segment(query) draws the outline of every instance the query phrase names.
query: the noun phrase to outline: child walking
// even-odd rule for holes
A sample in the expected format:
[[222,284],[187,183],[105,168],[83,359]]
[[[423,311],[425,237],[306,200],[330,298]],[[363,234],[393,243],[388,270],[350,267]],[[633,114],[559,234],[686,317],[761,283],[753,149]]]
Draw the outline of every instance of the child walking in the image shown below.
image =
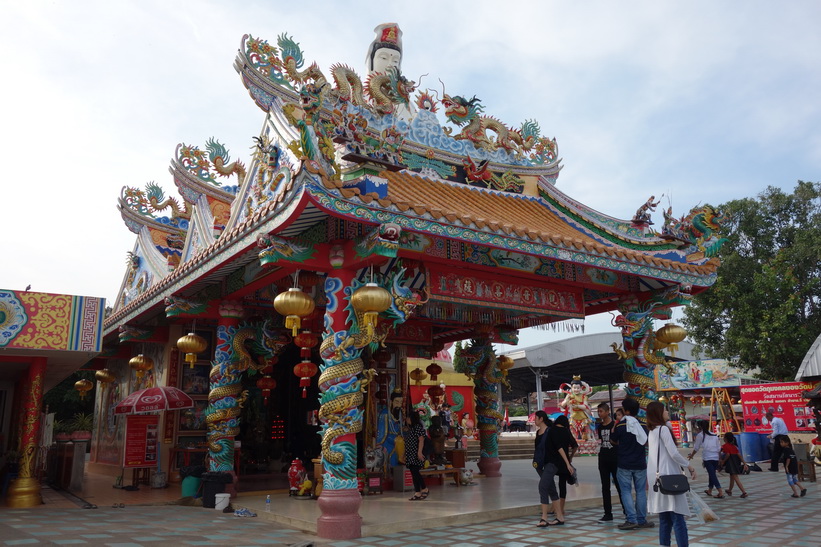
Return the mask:
[[805,496],[807,491],[799,481],[797,476],[798,470],[797,458],[792,446],[791,441],[787,435],[780,435],[778,440],[782,449],[782,458],[784,462],[785,470],[787,477],[787,481],[793,492],[791,497],[796,498]]
[[748,468],[747,464],[745,463],[736,443],[733,433],[728,432],[723,436],[724,442],[721,448],[721,456],[720,465],[730,476],[730,482],[729,486],[725,491],[726,496],[732,496],[732,493],[734,484],[738,486],[742,493],[740,497],[744,498],[749,497],[738,476],[744,470]]

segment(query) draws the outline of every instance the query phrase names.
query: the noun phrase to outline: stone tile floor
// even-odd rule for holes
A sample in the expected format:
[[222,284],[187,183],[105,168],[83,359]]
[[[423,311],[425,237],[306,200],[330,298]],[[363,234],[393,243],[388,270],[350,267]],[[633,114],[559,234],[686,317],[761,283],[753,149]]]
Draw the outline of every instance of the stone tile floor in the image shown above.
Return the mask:
[[[490,545],[517,547],[540,545],[575,546],[621,545],[628,546],[658,545],[658,528],[620,532],[616,527],[619,522],[599,523],[600,509],[569,509],[565,526],[537,529],[538,516],[518,517],[479,524],[440,527],[369,537],[348,541],[330,541],[259,518],[243,518],[195,507],[130,505],[121,510],[107,507],[84,509],[74,507],[53,505],[34,509],[0,509],[0,545],[108,545],[112,546],[211,545],[308,545],[346,547],[382,545],[400,547],[443,545],[454,547],[478,547]],[[751,496],[745,500],[735,496],[722,500],[714,499],[707,501],[720,517],[719,521],[701,525],[690,521],[688,525],[691,545],[696,546],[805,547],[821,545],[821,514],[817,509],[821,492],[817,483],[803,483],[809,490],[806,498],[792,499],[783,474],[764,471],[742,478]],[[701,493],[705,487],[703,474],[695,483],[694,490]],[[44,496],[60,495],[44,491]]]

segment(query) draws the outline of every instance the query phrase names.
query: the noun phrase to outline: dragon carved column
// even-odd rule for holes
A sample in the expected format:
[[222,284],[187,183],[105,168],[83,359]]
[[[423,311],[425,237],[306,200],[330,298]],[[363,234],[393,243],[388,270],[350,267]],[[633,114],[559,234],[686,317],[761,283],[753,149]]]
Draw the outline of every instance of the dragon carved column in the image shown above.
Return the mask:
[[626,383],[626,395],[639,401],[641,418],[648,404],[658,399],[654,370],[657,365],[667,366],[666,357],[662,350],[656,347],[653,319],[670,319],[672,306],[689,304],[690,296],[680,291],[678,287],[672,287],[664,291],[653,294],[650,298],[640,301],[635,297],[623,302],[619,309],[621,314],[614,319],[613,324],[621,330],[624,344],[623,348],[612,343],[613,350],[624,363],[625,370],[623,378]]
[[489,338],[485,336],[474,340],[460,352],[460,356],[454,362],[455,370],[465,374],[473,380],[476,403],[480,445],[480,458],[478,464],[480,470],[486,477],[495,477],[500,476],[501,461],[498,456],[498,437],[499,425],[503,417],[498,410],[499,390],[499,385],[507,382],[498,366],[498,361]]
[[[357,512],[361,502],[356,479],[357,447],[356,434],[363,429],[363,389],[373,380],[374,370],[365,370],[361,354],[366,345],[374,348],[387,334],[385,329],[368,327],[364,311],[355,309],[351,303],[353,294],[364,285],[351,270],[339,269],[325,279],[326,308],[323,339],[320,349],[320,355],[323,361],[319,380],[320,404],[319,417],[322,423],[322,458],[325,471],[323,477],[323,489],[318,501],[322,513],[317,522],[317,533],[321,538],[348,539],[361,537],[361,518]],[[381,281],[391,296],[390,306],[382,313],[392,319],[394,325],[405,321],[418,304],[422,303],[420,297],[401,285],[405,268],[397,267]]]
[[[286,335],[272,331],[267,324],[239,324],[243,309],[239,303],[227,301],[222,303],[219,308],[220,318],[217,331],[217,343],[213,365],[210,374],[210,388],[206,420],[208,431],[208,466],[210,471],[234,472],[234,439],[240,429],[240,413],[248,394],[247,390],[242,390],[242,374],[250,369],[259,370],[265,367],[265,359],[273,356],[290,342]],[[254,355],[249,354],[249,348],[254,351]]]
[[19,475],[9,486],[7,498],[7,506],[14,508],[24,508],[35,507],[43,503],[41,493],[39,480],[35,472],[39,435],[41,424],[40,416],[43,393],[43,380],[46,368],[46,357],[35,357],[29,366],[27,378],[23,381],[23,401],[22,428],[20,432],[20,452]]

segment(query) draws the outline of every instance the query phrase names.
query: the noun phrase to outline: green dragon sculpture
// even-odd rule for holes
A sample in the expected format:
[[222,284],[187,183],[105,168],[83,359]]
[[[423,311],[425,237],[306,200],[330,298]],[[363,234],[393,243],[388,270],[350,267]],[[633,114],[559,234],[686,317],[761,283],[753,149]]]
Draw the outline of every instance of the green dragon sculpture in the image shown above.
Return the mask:
[[718,235],[722,225],[729,221],[729,214],[719,212],[712,206],[707,204],[692,209],[687,216],[677,220],[672,217],[672,206],[663,212],[664,220],[661,234],[661,238],[677,240],[696,247],[707,258],[716,256],[727,239]]
[[655,391],[656,387],[654,370],[656,366],[668,364],[664,352],[655,348],[655,333],[653,329],[653,319],[669,319],[671,315],[671,307],[677,305],[689,305],[691,296],[682,292],[676,287],[672,287],[664,291],[656,293],[648,299],[641,302],[633,296],[619,307],[620,313],[613,321],[613,325],[620,328],[624,343],[624,349],[613,343],[613,350],[624,362],[625,371],[623,377],[627,385],[626,390],[627,396],[639,400],[642,416],[648,403],[658,400],[658,395]]
[[208,465],[210,471],[233,471],[234,437],[239,433],[241,409],[248,395],[247,390],[242,390],[242,375],[247,371],[254,373],[266,365],[266,360],[280,353],[291,340],[285,333],[275,330],[269,322],[262,322],[231,326],[220,325],[217,330],[217,345],[210,375],[210,389],[206,413],[207,435],[209,452]]
[[[331,490],[351,489],[356,488],[356,447],[354,434],[363,429],[363,411],[360,407],[363,402],[364,389],[373,379],[373,371],[364,369],[361,353],[366,346],[376,347],[388,333],[384,330],[370,330],[365,327],[364,314],[344,302],[350,300],[352,294],[365,284],[355,279],[346,287],[340,278],[329,276],[325,280],[326,307],[324,339],[320,347],[320,355],[323,360],[320,370],[319,387],[321,392],[319,417],[322,423],[322,455],[325,468],[324,488]],[[404,286],[403,276],[406,269],[397,266],[382,281],[391,294],[391,306],[383,313],[393,320],[393,325],[403,323],[423,301],[421,296]],[[349,327],[336,330],[335,320],[346,316]]]
[[470,344],[462,348],[457,348],[454,363],[455,372],[463,373],[474,382],[474,393],[476,399],[481,458],[498,458],[498,436],[499,424],[503,418],[498,409],[498,392],[500,384],[510,388],[507,380],[498,366],[498,361],[491,342],[487,336],[471,340]]

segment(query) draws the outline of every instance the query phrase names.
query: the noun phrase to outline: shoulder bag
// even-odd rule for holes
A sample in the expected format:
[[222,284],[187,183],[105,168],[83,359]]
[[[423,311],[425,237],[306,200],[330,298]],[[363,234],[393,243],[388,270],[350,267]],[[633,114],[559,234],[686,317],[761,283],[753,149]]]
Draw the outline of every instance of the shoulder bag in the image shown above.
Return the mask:
[[[677,495],[684,494],[690,490],[690,486],[687,478],[684,474],[664,475],[659,475],[660,461],[661,431],[660,429],[658,437],[657,467],[656,474],[656,480],[652,490],[667,495]],[[665,429],[667,427],[661,426]]]

